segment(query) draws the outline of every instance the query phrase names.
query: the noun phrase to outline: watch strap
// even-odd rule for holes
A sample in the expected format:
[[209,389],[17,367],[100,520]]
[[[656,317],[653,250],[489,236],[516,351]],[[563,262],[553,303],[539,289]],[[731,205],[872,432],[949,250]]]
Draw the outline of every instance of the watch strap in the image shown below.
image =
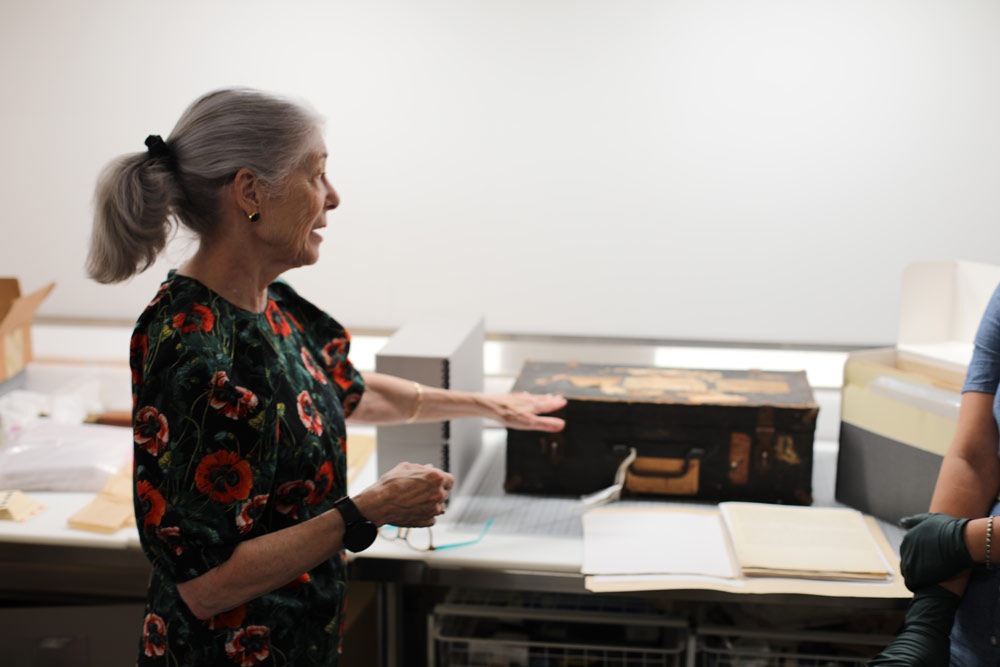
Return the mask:
[[335,502],[334,506],[341,514],[344,520],[346,526],[350,526],[354,524],[367,521],[351,498],[349,496],[345,496]]

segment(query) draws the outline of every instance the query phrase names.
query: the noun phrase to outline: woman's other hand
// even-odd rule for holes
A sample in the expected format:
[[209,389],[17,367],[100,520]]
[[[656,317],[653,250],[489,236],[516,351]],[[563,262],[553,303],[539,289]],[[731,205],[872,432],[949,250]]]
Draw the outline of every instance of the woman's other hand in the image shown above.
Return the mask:
[[920,667],[939,667],[949,664],[950,636],[955,614],[961,600],[959,596],[938,586],[932,586],[916,592],[908,608],[902,629],[897,637],[873,660],[867,663],[868,667],[897,666]]
[[436,516],[444,513],[446,501],[455,482],[453,475],[431,466],[403,462],[384,474],[370,487],[353,499],[363,515],[378,526],[389,524],[402,527],[424,527],[434,525]]
[[551,394],[532,394],[524,392],[484,396],[483,399],[494,418],[506,427],[515,429],[554,432],[562,430],[566,424],[562,418],[541,415],[556,411],[565,406],[567,401],[564,397]]

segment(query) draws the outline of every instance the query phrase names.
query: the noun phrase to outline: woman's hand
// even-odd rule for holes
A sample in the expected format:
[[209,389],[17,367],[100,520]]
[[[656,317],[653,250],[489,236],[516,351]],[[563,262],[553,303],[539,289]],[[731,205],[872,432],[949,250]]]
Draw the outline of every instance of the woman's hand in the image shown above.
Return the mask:
[[444,513],[446,500],[455,482],[453,475],[431,466],[403,462],[384,474],[368,489],[354,497],[355,503],[363,515],[378,526],[389,524],[402,527],[424,527],[434,525],[436,516]]
[[866,665],[870,667],[895,666],[920,667],[937,667],[949,664],[950,636],[955,614],[961,601],[959,596],[938,586],[932,586],[916,592],[905,616],[903,628],[897,637],[883,651]]
[[554,432],[562,430],[566,424],[561,418],[540,415],[555,411],[565,406],[567,401],[564,397],[551,394],[540,395],[523,392],[483,396],[482,400],[495,419],[508,428]]
[[901,544],[901,569],[906,586],[913,592],[942,582],[973,565],[973,561],[966,544],[963,531],[969,519],[957,518],[941,513],[924,513],[900,519],[900,525],[908,530]]

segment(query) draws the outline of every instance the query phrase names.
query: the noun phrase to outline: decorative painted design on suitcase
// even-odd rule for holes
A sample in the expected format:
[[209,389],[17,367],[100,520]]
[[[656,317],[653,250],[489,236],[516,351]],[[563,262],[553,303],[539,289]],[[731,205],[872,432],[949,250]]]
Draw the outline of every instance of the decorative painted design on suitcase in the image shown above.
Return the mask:
[[513,492],[568,494],[590,493],[610,485],[619,464],[633,447],[638,455],[627,472],[625,490],[634,494],[651,494],[709,500],[745,500],[799,504],[811,504],[812,451],[817,407],[804,372],[669,369],[640,367],[528,362],[513,389],[535,393],[560,393],[568,398],[567,406],[555,414],[568,420],[566,429],[559,434],[508,431],[506,490]]

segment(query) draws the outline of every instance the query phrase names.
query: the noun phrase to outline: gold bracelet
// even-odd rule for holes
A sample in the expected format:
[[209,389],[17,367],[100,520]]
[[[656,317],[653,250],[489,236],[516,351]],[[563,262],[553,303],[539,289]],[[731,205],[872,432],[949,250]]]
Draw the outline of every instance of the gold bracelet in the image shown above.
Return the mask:
[[408,424],[414,422],[420,413],[422,407],[423,395],[422,387],[420,383],[414,382],[414,385],[416,389],[416,398],[414,410],[408,419],[404,423]]
[[988,518],[986,537],[986,548],[985,565],[986,569],[991,569],[991,546],[993,530],[994,516],[990,515]]

